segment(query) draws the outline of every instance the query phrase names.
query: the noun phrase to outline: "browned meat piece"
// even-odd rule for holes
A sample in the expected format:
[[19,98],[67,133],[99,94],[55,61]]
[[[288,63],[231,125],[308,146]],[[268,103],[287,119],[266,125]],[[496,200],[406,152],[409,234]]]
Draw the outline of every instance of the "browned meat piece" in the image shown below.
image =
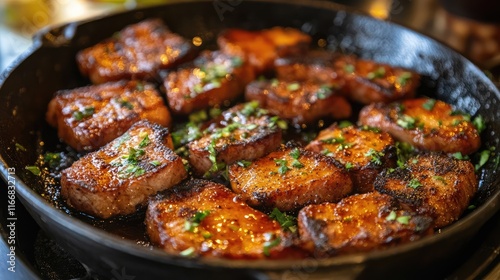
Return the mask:
[[478,183],[473,166],[469,161],[464,161],[449,157],[443,154],[424,154],[409,159],[406,168],[383,172],[377,178],[374,184],[377,191],[391,195],[404,202],[416,206],[418,211],[422,213],[429,213],[435,217],[435,227],[440,228],[450,224],[457,220],[467,208],[478,187]]
[[301,82],[310,81],[324,85],[329,85],[336,88],[341,88],[344,84],[344,79],[340,79],[341,76],[334,70],[333,63],[335,57],[337,57],[334,53],[325,51],[311,51],[305,55],[284,57],[276,59],[274,63],[277,79],[292,82],[296,81]]
[[351,175],[354,185],[355,192],[362,193],[370,192],[374,190],[373,183],[376,177],[383,169],[396,166],[396,150],[394,141],[390,135],[373,128],[365,127],[346,126],[341,128],[335,123],[326,129],[321,131],[314,141],[308,144],[306,149],[326,155],[331,156],[344,165]]
[[194,111],[207,108],[213,106],[221,105],[228,101],[232,101],[243,93],[246,85],[254,79],[253,71],[248,64],[243,61],[240,57],[225,54],[218,51],[213,52],[205,51],[199,58],[195,60],[193,66],[179,69],[178,71],[169,73],[164,82],[168,102],[173,112],[180,114],[188,114]]
[[432,218],[417,214],[404,204],[400,204],[397,200],[389,196],[375,192],[359,194],[342,199],[338,204],[330,203],[306,206],[299,212],[298,219],[299,235],[308,250],[315,251],[315,255],[328,256],[385,249],[400,244],[411,242],[432,234]]
[[258,103],[254,102],[248,102],[250,103],[240,104],[222,113],[222,117],[210,124],[201,138],[188,144],[189,152],[189,161],[197,175],[204,175],[208,176],[224,168],[225,165],[241,160],[253,160],[263,156],[276,149],[280,146],[282,138],[282,132],[279,126],[279,118],[268,115],[265,110],[258,108]]
[[340,77],[343,82],[342,90],[348,98],[359,103],[368,104],[376,102],[388,103],[397,100],[414,97],[416,88],[419,86],[420,76],[416,73],[409,70],[378,63],[373,61],[358,59],[352,56],[339,56],[335,59],[334,66],[334,70]]
[[477,130],[471,122],[468,116],[460,114],[454,112],[452,106],[444,102],[427,98],[420,98],[401,101],[386,105],[384,104],[372,104],[362,109],[360,113],[359,122],[365,125],[376,127],[391,134],[397,140],[409,143],[420,149],[432,151],[443,151],[449,153],[454,153],[459,152],[463,154],[470,154],[478,150],[481,144],[480,136]]
[[191,43],[185,39],[169,30],[160,19],[149,19],[126,27],[112,37],[97,44],[81,51],[77,55],[77,60],[79,68],[83,75],[88,76],[93,83],[100,83],[125,79],[151,79],[155,77],[159,69],[166,69],[177,65],[185,61],[190,58],[193,48]]
[[67,90],[59,91],[49,103],[46,118],[48,123],[57,128],[59,138],[78,151],[91,151],[99,148],[122,134],[136,122],[142,119],[146,119],[166,127],[171,125],[171,116],[160,95],[152,84],[135,81],[121,81]]
[[297,210],[309,204],[315,204],[325,202],[336,202],[351,193],[353,188],[349,174],[332,158],[298,148],[292,148],[288,147],[271,153],[253,162],[246,164],[234,164],[229,167],[229,177],[232,189],[238,194],[250,205],[265,209],[271,209],[275,207],[282,211],[292,211]]
[[68,204],[78,210],[94,216],[106,219],[113,216],[130,214],[136,211],[137,207],[143,206],[147,201],[148,197],[177,184],[188,176],[180,157],[171,150],[173,146],[172,141],[167,129],[144,120],[136,123],[123,135],[109,143],[97,151],[87,154],[61,173],[61,194]]
[[192,180],[173,189],[167,193],[165,198],[150,202],[145,222],[150,240],[168,252],[188,256],[199,256],[238,259],[291,258],[304,257],[303,251],[293,247],[290,235],[282,230],[279,223],[271,219],[265,214],[253,209],[244,203],[233,193],[223,185],[203,180]]
[[229,29],[219,35],[217,42],[219,46],[224,52],[232,54],[244,55],[254,69],[256,74],[261,74],[272,70],[274,61],[277,57],[282,56],[296,55],[303,53],[307,50],[311,40],[310,36],[296,29],[279,27],[256,31],[252,31],[240,29]]
[[309,82],[300,83],[296,82],[289,82],[274,80],[270,81],[255,81],[249,84],[246,89],[245,96],[246,100],[255,100],[259,102],[262,107],[268,110],[272,113],[297,125],[307,124],[311,124],[322,118],[329,117],[336,119],[341,119],[348,118],[351,114],[352,108],[345,98],[337,93],[336,89],[326,85],[320,85],[315,83]]

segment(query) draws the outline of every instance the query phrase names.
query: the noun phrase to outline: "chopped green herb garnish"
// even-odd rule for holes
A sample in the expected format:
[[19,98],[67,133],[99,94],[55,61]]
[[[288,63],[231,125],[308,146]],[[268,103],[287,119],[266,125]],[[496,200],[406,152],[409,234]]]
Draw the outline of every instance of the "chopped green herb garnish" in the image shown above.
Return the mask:
[[150,162],[153,166],[157,167],[157,166],[161,165],[161,162],[157,160],[154,160]]
[[294,148],[290,153],[290,156],[295,159],[298,159],[300,156],[300,150],[298,148]]
[[353,123],[349,121],[343,120],[345,121],[341,121],[338,125],[338,127],[342,129],[343,128],[350,127],[348,126],[353,126]]
[[278,79],[272,79],[271,82],[271,87],[276,87],[280,84],[279,83]]
[[150,143],[149,135],[146,133],[144,137],[143,135],[143,138],[140,143],[139,146],[139,148],[143,148],[149,145]]
[[378,165],[381,165],[382,163],[381,157],[382,157],[386,154],[383,152],[378,152],[372,148],[371,147],[367,153],[365,153],[366,158],[367,157],[371,157],[371,162],[373,162]]
[[240,67],[243,63],[243,59],[240,57],[238,56],[236,56],[231,59],[231,63],[233,67]]
[[209,115],[211,118],[215,118],[221,115],[222,114],[222,110],[219,108],[214,107],[209,109]]
[[397,77],[396,81],[399,85],[404,86],[406,85],[408,81],[412,76],[411,72],[403,72]]
[[333,156],[333,154],[329,149],[325,149],[321,151],[321,155],[322,154],[326,156]]
[[476,208],[476,206],[474,205],[470,205],[466,208],[469,210],[472,210]]
[[209,210],[206,210],[202,211],[197,211],[194,215],[194,216],[187,220],[186,221],[184,225],[185,232],[186,231],[194,232],[195,230],[199,225],[210,213],[210,211]]
[[379,128],[366,125],[364,125],[360,127],[361,130],[366,131],[370,131],[375,133],[379,133],[381,132],[381,128],[380,130]]
[[283,175],[284,174],[290,169],[287,165],[287,161],[283,159],[276,159],[273,161],[279,165],[279,169],[278,170],[279,174]]
[[122,107],[126,108],[130,110],[134,109],[134,107],[132,103],[124,99],[119,99],[118,101],[121,107]]
[[331,87],[327,85],[322,85],[315,94],[318,99],[322,100],[328,98],[333,92]]
[[371,80],[377,78],[383,78],[385,75],[386,71],[384,67],[380,66],[375,71],[367,73],[367,78]]
[[354,166],[351,162],[347,162],[345,165],[345,168],[348,170],[352,169]]
[[410,180],[411,181],[407,184],[407,188],[408,187],[415,189],[416,189],[422,186],[421,182],[417,179],[414,178]]
[[297,168],[299,169],[304,167],[304,165],[299,161],[295,159],[295,160],[292,161],[292,167]]
[[92,116],[95,112],[95,108],[91,106],[92,107],[87,107],[80,111],[76,111],[73,113],[73,117],[76,121],[80,121],[88,117]]
[[292,83],[291,83],[287,85],[287,90],[291,91],[295,91],[299,89],[300,88],[300,84],[296,82]]
[[26,166],[25,169],[29,171],[36,176],[39,176],[41,173],[41,171],[38,166]]
[[279,222],[282,228],[291,232],[296,232],[297,228],[297,221],[296,217],[287,214],[282,212],[277,208],[274,208],[269,216],[273,219]]
[[[274,240],[270,240],[265,242],[263,248],[263,253],[265,256],[269,256],[270,254],[270,250],[274,247],[278,246],[281,242],[281,241],[280,237],[276,237]],[[271,238],[275,235],[273,234],[272,234]]]
[[416,126],[416,119],[407,115],[402,115],[396,122],[397,124],[405,129],[414,129]]
[[410,144],[403,142],[396,142],[397,156],[397,163],[398,167],[403,168],[404,168],[406,163],[413,154],[414,153],[414,149]]
[[447,185],[447,183],[444,177],[440,176],[433,176],[432,178],[437,181],[439,181],[443,183],[445,185]]
[[208,116],[206,111],[205,110],[201,110],[190,114],[189,117],[189,121],[193,123],[201,123],[207,120],[208,120]]
[[196,256],[195,255],[195,253],[196,251],[194,247],[189,247],[189,248],[182,251],[180,253],[181,256],[190,257]]
[[320,141],[326,144],[341,144],[345,142],[345,138],[341,136],[339,137],[335,137],[324,139],[323,139]]
[[396,220],[398,222],[402,224],[407,225],[409,224],[409,221],[411,217],[409,216],[399,216],[401,217],[397,217]]
[[52,153],[48,152],[44,154],[44,162],[50,166],[52,168],[54,168],[60,165],[61,158],[61,154],[59,153]]
[[[197,94],[199,94],[203,92],[204,90],[203,85],[201,84],[197,84],[193,86],[193,91]],[[188,96],[189,98],[192,96]]]
[[18,143],[15,143],[16,152],[17,151],[27,151],[27,149],[25,147]]
[[478,133],[480,133],[486,129],[486,123],[482,115],[477,115],[473,120],[473,124],[476,128],[478,131]]
[[353,73],[355,70],[355,69],[354,65],[350,64],[346,64],[344,67],[344,71],[349,74]]
[[469,160],[469,157],[466,155],[464,155],[460,152],[455,152],[457,153],[453,153],[452,156],[457,159],[460,160]]
[[395,211],[391,211],[387,217],[386,218],[387,221],[394,221],[396,219],[397,215]]
[[203,232],[202,235],[205,239],[208,239],[212,237],[212,234],[208,232]]
[[136,90],[140,91],[144,91],[145,88],[143,83],[141,82],[137,82],[136,86]]
[[490,157],[491,153],[492,152],[488,149],[481,151],[480,154],[479,162],[476,164],[475,165],[475,170],[478,171],[486,164]]
[[434,108],[436,101],[435,99],[427,99],[425,103],[422,104],[422,106],[425,110],[430,111]]
[[252,162],[251,161],[243,160],[239,160],[241,161],[237,161],[236,164],[242,167],[246,168],[252,164]]
[[268,125],[269,128],[273,128],[273,127],[277,126],[281,129],[285,130],[288,129],[288,125],[287,122],[281,119],[277,116],[274,116],[270,118],[270,122]]

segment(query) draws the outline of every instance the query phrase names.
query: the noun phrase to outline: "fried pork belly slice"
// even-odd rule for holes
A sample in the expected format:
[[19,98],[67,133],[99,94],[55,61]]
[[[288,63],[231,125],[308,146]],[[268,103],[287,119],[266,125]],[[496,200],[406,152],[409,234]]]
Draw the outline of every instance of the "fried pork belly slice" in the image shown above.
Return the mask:
[[409,206],[400,203],[390,196],[376,192],[370,193],[353,195],[343,199],[337,203],[327,203],[306,206],[298,213],[298,224],[299,234],[306,247],[317,255],[328,256],[385,249],[400,244],[411,242],[432,234],[432,217],[416,214]]
[[263,213],[253,209],[240,200],[238,196],[222,185],[208,181],[194,179],[174,188],[166,193],[164,197],[150,202],[148,208],[145,222],[148,236],[153,243],[170,253],[179,254],[186,256],[197,256],[238,259],[291,258],[304,257],[303,251],[293,246],[290,234],[283,231],[278,223]]
[[78,160],[70,167],[62,171],[61,179],[61,194],[68,204],[78,210],[93,216],[106,219],[113,216],[131,214],[147,202],[148,197],[177,184],[188,176],[181,159],[172,150],[173,146],[171,137],[167,129],[144,120],[136,123],[124,134],[106,145],[97,151],[89,153]]
[[296,29],[280,27],[272,27],[274,28],[256,31],[252,31],[240,29],[230,29],[226,30],[220,34],[217,40],[219,46],[222,51],[231,54],[243,54],[253,67],[256,74],[261,74],[269,72],[273,69],[274,60],[280,56],[298,55],[303,53],[307,50],[311,40],[310,36]]
[[351,106],[348,101],[333,88],[327,85],[321,85],[311,82],[291,82],[273,80],[269,81],[255,81],[251,83],[246,87],[245,98],[248,100],[254,100],[259,102],[262,107],[268,110],[271,114],[275,114],[288,121],[296,125],[311,124],[323,118],[343,119],[350,117],[352,111]]
[[252,68],[238,56],[229,55],[218,51],[205,51],[195,60],[193,65],[168,74],[164,81],[164,85],[169,105],[173,112],[180,114],[188,114],[198,110],[220,105],[233,100],[244,93],[245,86],[254,79]]
[[374,191],[373,183],[377,175],[385,168],[391,168],[396,166],[396,150],[393,138],[387,133],[367,127],[360,127],[352,126],[340,127],[335,123],[329,127],[321,131],[314,141],[308,144],[306,149],[326,155],[334,158],[342,164],[350,172],[354,187],[354,191],[358,193],[364,193]]
[[446,154],[431,153],[429,154],[422,154],[408,160],[406,168],[402,169],[397,169],[392,172],[388,171],[382,172],[376,179],[374,186],[377,191],[390,195],[406,203],[413,205],[421,213],[429,213],[435,217],[435,228],[441,228],[450,224],[457,220],[467,208],[471,200],[478,188],[478,184],[473,165],[468,161],[460,160],[444,155]]
[[325,202],[336,202],[351,193],[353,189],[352,181],[347,172],[341,165],[332,158],[299,148],[286,147],[246,164],[234,164],[229,167],[229,178],[233,191],[241,196],[249,205],[263,209],[271,209],[275,207],[282,211],[295,211],[309,204],[315,204]]
[[420,81],[420,76],[416,73],[406,69],[378,63],[373,61],[359,59],[352,56],[338,56],[335,60],[334,65],[334,69],[343,81],[342,91],[351,100],[364,104],[368,104],[376,102],[388,103],[397,100],[414,97],[416,89],[419,85]]
[[189,162],[198,176],[205,175],[205,176],[213,174],[220,170],[224,169],[225,165],[242,160],[253,160],[263,156],[275,150],[280,146],[282,139],[282,132],[279,126],[279,118],[269,115],[266,111],[258,107],[258,103],[254,102],[247,103],[238,105],[223,112],[221,117],[209,125],[205,130],[201,138],[188,144],[189,154]]
[[84,50],[80,51],[77,55],[77,59],[78,65],[82,74],[89,77],[93,83],[100,83],[125,79],[151,79],[155,78],[159,69],[166,69],[177,65],[191,58],[193,47],[189,41],[169,30],[160,19],[149,19],[126,27],[112,37]]
[[411,144],[419,149],[431,151],[443,151],[449,153],[455,153],[459,152],[465,155],[470,154],[478,150],[481,144],[480,136],[477,130],[471,122],[469,116],[457,113],[453,110],[452,106],[442,101],[426,98],[420,98],[406,100],[389,104],[375,104],[369,105],[363,108],[360,113],[359,122],[365,125],[376,127],[390,134],[399,141],[406,142]]
[[344,79],[340,79],[340,75],[335,70],[333,66],[333,61],[336,56],[334,53],[325,51],[309,51],[306,55],[281,57],[275,60],[274,65],[276,73],[276,77],[280,80],[292,82],[297,81],[301,82],[310,81],[324,85],[329,85],[333,87],[340,88],[344,85]]
[[59,138],[78,151],[92,151],[97,149],[121,135],[126,131],[136,122],[143,118],[166,127],[171,126],[171,116],[160,95],[152,84],[136,81],[120,81],[62,91],[57,92],[49,104],[46,119],[49,124],[57,128]]

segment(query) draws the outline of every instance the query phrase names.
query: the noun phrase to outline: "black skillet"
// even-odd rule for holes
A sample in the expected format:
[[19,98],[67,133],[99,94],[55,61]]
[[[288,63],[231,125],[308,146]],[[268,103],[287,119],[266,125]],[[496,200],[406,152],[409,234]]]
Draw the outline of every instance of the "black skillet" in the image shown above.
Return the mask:
[[[484,147],[495,147],[499,153],[500,113],[497,109],[500,101],[500,93],[482,72],[468,60],[436,41],[400,26],[340,10],[338,6],[323,2],[287,1],[206,1],[194,3],[177,2],[169,4],[121,13],[89,21],[69,24],[40,33],[30,50],[23,55],[14,66],[0,77],[0,168],[3,178],[7,181],[9,168],[15,168],[15,175],[17,196],[43,230],[83,263],[103,276],[127,279],[280,279],[387,278],[408,279],[415,278],[438,279],[442,277],[443,269],[459,255],[463,247],[500,207],[500,180],[494,163],[490,161],[479,175],[480,188],[473,202],[476,208],[465,215],[462,219],[431,237],[412,243],[383,251],[324,259],[312,258],[294,261],[232,261],[220,259],[189,259],[167,254],[160,250],[148,248],[96,228],[62,211],[39,194],[43,187],[43,180],[24,169],[26,165],[33,165],[42,149],[39,142],[45,135],[56,133],[47,128],[44,117],[48,102],[56,90],[82,86],[89,82],[78,73],[74,58],[77,51],[100,41],[127,25],[149,17],[160,17],[174,31],[188,38],[201,37],[205,45],[212,45],[218,32],[227,27],[257,29],[278,26],[291,26],[311,34],[315,42],[324,38],[329,49],[358,55],[365,58],[413,69],[423,75],[422,85],[418,93],[438,98],[455,105],[457,109],[474,115],[482,114],[489,126],[482,136]],[[16,142],[28,150],[21,150]]]

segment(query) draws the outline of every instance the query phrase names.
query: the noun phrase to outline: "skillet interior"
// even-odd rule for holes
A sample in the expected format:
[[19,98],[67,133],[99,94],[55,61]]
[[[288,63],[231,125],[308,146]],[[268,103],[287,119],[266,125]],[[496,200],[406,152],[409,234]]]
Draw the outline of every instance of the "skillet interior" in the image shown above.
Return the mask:
[[[222,21],[214,6],[213,0],[199,3],[180,3],[143,9],[110,16],[92,21],[67,25],[40,33],[33,46],[19,61],[11,73],[4,73],[0,94],[0,126],[3,132],[0,138],[1,171],[6,179],[7,167],[15,167],[18,178],[17,191],[21,200],[41,226],[67,249],[86,264],[104,275],[113,275],[113,270],[120,271],[126,267],[127,274],[143,278],[154,276],[182,277],[233,278],[237,275],[260,278],[266,272],[274,278],[285,276],[298,277],[305,273],[312,279],[335,275],[356,275],[367,277],[380,273],[393,273],[404,272],[405,278],[420,277],[423,268],[430,268],[440,261],[442,265],[500,208],[500,179],[491,163],[482,171],[480,189],[474,203],[478,208],[461,220],[433,237],[384,251],[319,260],[313,259],[297,261],[260,261],[254,262],[215,260],[188,260],[168,255],[158,250],[148,250],[94,228],[58,210],[32,190],[41,188],[43,182],[23,168],[35,162],[40,149],[38,138],[46,129],[44,118],[47,105],[54,91],[84,85],[88,82],[79,75],[74,59],[76,52],[109,36],[126,25],[151,17],[161,17],[172,30],[188,38],[199,36],[209,45],[221,29],[228,27],[259,29],[278,25],[298,28],[312,35],[315,43],[318,39],[327,39],[328,48],[395,65],[411,68],[424,75],[419,93],[436,97],[453,104],[459,109],[473,115],[482,114],[489,125],[482,137],[485,146],[495,146],[499,152],[500,114],[497,110],[500,100],[499,92],[483,73],[467,60],[436,42],[404,28],[362,16],[335,10],[336,6],[318,2],[305,4],[297,1],[291,2],[233,1],[234,6],[224,12]],[[16,151],[15,142],[27,148],[26,152]],[[218,272],[221,268],[230,269],[233,274]],[[187,269],[191,267],[204,269]]]

